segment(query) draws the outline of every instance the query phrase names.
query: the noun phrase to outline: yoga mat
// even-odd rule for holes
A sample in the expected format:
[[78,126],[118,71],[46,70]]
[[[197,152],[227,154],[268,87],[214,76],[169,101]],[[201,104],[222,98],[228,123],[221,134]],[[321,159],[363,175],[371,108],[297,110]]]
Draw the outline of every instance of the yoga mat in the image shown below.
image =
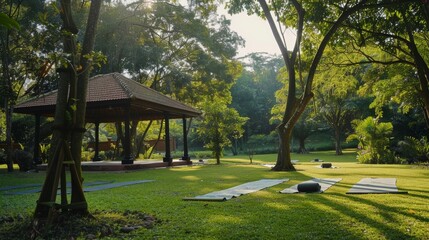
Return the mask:
[[2,187],[1,186],[0,191],[5,191],[17,189],[22,188],[36,187],[40,187],[43,185],[41,184],[20,184],[22,185],[8,186]]
[[[41,189],[42,185],[40,184],[34,184],[33,187],[37,187],[39,188],[30,189],[22,191],[11,192],[7,192],[3,194],[10,195],[20,195],[36,193],[41,192]],[[106,184],[113,183],[113,181],[95,181],[93,182],[88,182],[87,184],[85,181],[83,185],[84,191],[86,186],[92,186]],[[23,185],[19,185],[24,187],[15,186],[13,187],[16,187],[11,189],[21,188],[30,187],[31,184],[27,184]],[[71,183],[69,182],[67,182],[67,187],[69,188],[71,187]]]
[[90,188],[84,188],[84,192],[90,192],[102,190],[108,189],[125,186],[137,184],[149,182],[153,182],[155,180],[138,180],[134,181],[122,182],[106,184],[102,185],[98,185]]
[[183,198],[183,200],[194,201],[225,201],[235,197],[238,197],[242,195],[258,191],[263,189],[269,187],[288,181],[290,179],[262,179],[260,180],[246,183],[234,187],[219,191],[217,191],[203,195],[198,196],[191,198]]
[[326,169],[335,169],[339,168],[339,167],[332,165],[330,166],[332,167],[325,167],[325,168],[321,165],[317,165],[319,166],[315,166],[315,168]]
[[[321,187],[320,191],[314,193],[322,193],[336,183],[342,180],[341,178],[333,178],[331,179],[327,178],[323,179],[316,178],[312,179],[301,183],[319,183],[319,184]],[[299,193],[298,188],[298,184],[297,184],[293,186],[285,189],[279,192],[282,193],[288,194],[295,193]]]
[[372,194],[401,193],[408,193],[405,191],[400,191],[397,189],[396,182],[396,178],[363,178],[350,189],[347,193],[348,194]]

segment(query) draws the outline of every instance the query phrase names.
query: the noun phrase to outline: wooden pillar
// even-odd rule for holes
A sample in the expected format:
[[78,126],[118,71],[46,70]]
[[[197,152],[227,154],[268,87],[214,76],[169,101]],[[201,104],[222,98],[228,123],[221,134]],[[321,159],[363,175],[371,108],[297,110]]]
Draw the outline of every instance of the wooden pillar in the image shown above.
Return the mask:
[[182,160],[190,161],[190,158],[188,153],[187,130],[187,122],[185,117],[184,116],[182,120],[183,122],[183,148],[184,154],[182,158]]
[[37,114],[36,116],[35,114],[35,124],[34,143],[34,147],[33,152],[34,150],[33,157],[33,161],[35,165],[41,164],[42,162],[40,158],[40,145],[39,147],[40,141],[40,122],[41,116]]
[[130,126],[130,110],[128,109],[127,111],[125,123],[124,140],[123,146],[124,152],[123,161],[122,159],[122,164],[133,164],[134,159],[132,155],[131,149],[131,145]]
[[99,124],[100,126],[99,122],[96,122],[95,125],[95,140],[94,149],[95,155],[94,153],[93,161],[101,161],[101,158],[99,156]]
[[168,162],[170,166],[172,163],[171,150],[170,145],[170,141],[169,118],[168,114],[165,114],[165,157],[163,158],[163,162]]

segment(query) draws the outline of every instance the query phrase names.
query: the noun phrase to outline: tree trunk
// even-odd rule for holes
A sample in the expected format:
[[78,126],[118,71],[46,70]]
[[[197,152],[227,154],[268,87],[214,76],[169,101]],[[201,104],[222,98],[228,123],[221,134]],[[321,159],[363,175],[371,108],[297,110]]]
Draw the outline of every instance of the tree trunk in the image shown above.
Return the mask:
[[6,98],[6,102],[5,106],[6,114],[6,149],[7,166],[8,172],[13,172],[13,160],[12,156],[13,152],[12,131],[12,120],[13,106],[12,106],[7,102],[9,101],[7,97]]
[[[222,150],[220,144],[220,140],[215,140],[214,143],[215,144],[214,149],[215,157],[217,166],[218,165],[220,165],[220,161],[221,153]],[[216,131],[216,139],[219,139],[220,134]]]
[[149,123],[146,128],[144,132],[138,140],[136,144],[136,156],[138,157],[140,155],[142,147],[144,144],[144,140],[147,134],[147,133],[151,126],[153,122],[153,120],[150,120]]
[[[2,41],[2,54],[1,58],[2,68],[2,77],[4,82],[1,87],[1,94],[4,94],[4,106],[6,121],[6,147],[5,152],[6,156],[6,160],[8,172],[13,172],[13,160],[12,155],[13,151],[12,140],[12,118],[13,108],[11,102],[11,98],[13,91],[11,81],[11,75],[9,66],[11,57],[10,50],[10,39],[9,37],[11,32],[7,28],[4,41]],[[9,7],[12,8],[12,6]]]
[[139,121],[131,121],[130,128],[130,142],[131,146],[130,147],[131,153],[138,158],[138,155],[134,154],[137,152],[137,129]]
[[307,138],[301,137],[297,140],[299,141],[299,146],[298,153],[303,154],[309,153],[308,152],[305,146],[305,139]]
[[76,97],[76,114],[75,130],[72,134],[71,141],[71,150],[73,158],[75,162],[78,173],[82,182],[81,157],[81,152],[83,135],[85,131],[86,102],[86,99],[88,82],[92,66],[90,61],[86,56],[92,52],[95,40],[95,36],[99,15],[102,0],[92,0],[91,2],[83,44],[82,49],[80,61],[80,66],[82,69],[78,76],[77,88]]
[[115,122],[116,136],[117,136],[116,145],[116,151],[115,156],[120,156],[121,154],[119,145],[122,144],[122,148],[123,147],[124,141],[124,135],[122,127],[122,122]]
[[163,126],[164,120],[161,120],[161,122],[158,136],[157,140],[154,145],[153,145],[151,150],[148,156],[148,158],[150,158],[155,148],[155,147],[160,140],[163,129]]
[[276,165],[271,169],[274,171],[294,171],[296,170],[292,164],[291,161],[291,155],[290,157],[291,149],[291,139],[292,129],[290,128],[284,128],[283,125],[280,125],[277,130],[278,130],[279,138],[279,147]]
[[343,154],[342,150],[341,141],[341,134],[340,129],[335,129],[335,145],[336,155],[341,155]]

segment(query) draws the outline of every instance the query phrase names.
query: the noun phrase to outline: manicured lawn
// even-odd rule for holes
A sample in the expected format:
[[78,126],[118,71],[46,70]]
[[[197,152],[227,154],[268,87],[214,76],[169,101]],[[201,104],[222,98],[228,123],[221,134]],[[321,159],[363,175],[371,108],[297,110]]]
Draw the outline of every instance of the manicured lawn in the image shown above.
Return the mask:
[[[131,239],[429,239],[429,171],[427,167],[403,165],[366,165],[354,163],[354,153],[338,157],[326,152],[321,152],[308,155],[295,155],[293,159],[300,159],[296,172],[273,172],[260,163],[273,163],[276,155],[266,155],[254,156],[254,164],[250,164],[247,156],[224,159],[221,166],[210,164],[196,166],[159,169],[122,173],[84,173],[85,181],[110,180],[117,182],[145,179],[156,180],[153,182],[87,193],[86,195],[91,211],[100,210],[106,211],[117,210],[143,211],[158,218],[162,222],[151,229],[142,228],[126,235]],[[289,181],[264,190],[224,202],[195,202],[183,201],[182,197],[191,197],[223,189],[262,178],[289,178]],[[346,195],[347,189],[364,177],[395,177],[400,190],[408,191],[408,194],[358,195]],[[6,195],[0,191],[0,216],[30,215],[34,209],[38,194],[20,195]],[[339,178],[344,179],[322,194],[279,194],[280,190],[314,177]],[[20,173],[6,174],[4,164],[0,170],[0,187],[29,183],[42,183],[46,173]],[[339,168],[331,169],[316,168],[318,164],[308,162],[316,157],[333,163]],[[0,229],[0,236],[7,228],[4,224]]]
[[[292,153],[291,158],[295,160],[299,160],[300,163],[305,162],[310,162],[316,158],[324,161],[325,162],[357,162],[356,157],[356,151],[353,149],[343,149],[343,155],[335,155],[335,151],[315,151],[308,154],[300,154]],[[254,155],[252,159],[253,163],[275,163],[277,158],[277,154],[263,154],[261,155]],[[249,155],[239,155],[237,156],[229,156],[224,158],[222,162],[235,163],[250,163]]]

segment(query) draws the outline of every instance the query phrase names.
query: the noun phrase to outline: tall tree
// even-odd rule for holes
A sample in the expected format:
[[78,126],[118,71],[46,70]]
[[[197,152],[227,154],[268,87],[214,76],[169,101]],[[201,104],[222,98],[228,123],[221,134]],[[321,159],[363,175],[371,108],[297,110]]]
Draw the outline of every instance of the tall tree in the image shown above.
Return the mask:
[[220,162],[220,158],[223,154],[224,147],[231,145],[231,138],[235,135],[241,135],[243,132],[243,126],[248,119],[244,117],[240,117],[238,113],[235,109],[227,107],[227,102],[219,98],[208,98],[206,102],[202,105],[203,115],[203,119],[199,125],[198,130],[199,135],[203,137],[207,148],[211,149],[218,165]]
[[[250,13],[256,13],[267,19],[283,58],[288,72],[288,91],[287,102],[281,124],[278,125],[277,130],[279,134],[279,150],[276,164],[273,169],[278,171],[291,170],[296,170],[291,162],[290,153],[290,140],[293,128],[307,105],[314,95],[312,91],[314,77],[325,48],[336,32],[349,17],[355,13],[367,8],[378,8],[387,4],[404,4],[410,1],[388,0],[383,1],[373,0],[337,1],[320,2],[308,1],[302,2],[294,0],[283,2],[274,1],[269,4],[264,0],[258,0],[259,5],[253,1],[233,0],[227,3],[232,13],[240,12],[246,9]],[[300,63],[299,52],[305,38],[304,31],[316,33],[315,27],[323,37],[319,44],[314,47],[312,58],[307,77],[304,79],[300,79]],[[293,49],[289,51],[283,35],[285,27],[294,27],[296,30],[296,41]],[[305,89],[302,95],[298,95],[296,88],[298,79],[305,82]]]
[[355,118],[357,107],[355,103],[356,101],[359,82],[354,75],[359,75],[358,66],[337,66],[331,62],[331,59],[335,59],[335,61],[341,61],[341,55],[338,56],[336,51],[332,51],[330,47],[326,52],[319,69],[319,73],[315,78],[314,88],[315,90],[315,104],[318,112],[321,119],[324,120],[331,129],[335,144],[336,155],[342,155],[342,149],[341,145],[345,138],[347,131],[351,130],[350,122]]
[[[86,31],[80,59],[78,57],[78,51],[76,43],[76,36],[78,29],[73,20],[71,4],[71,0],[61,0],[60,7],[60,12],[63,23],[63,28],[64,68],[57,69],[60,73],[60,80],[58,84],[58,93],[55,117],[55,129],[53,139],[57,142],[55,154],[49,162],[48,169],[44,184],[35,211],[35,228],[43,227],[47,220],[48,226],[53,220],[53,210],[58,206],[55,202],[57,193],[58,184],[61,183],[61,203],[59,206],[63,212],[68,210],[84,214],[88,214],[88,208],[87,203],[83,192],[80,159],[80,154],[73,154],[77,149],[81,150],[81,134],[85,118],[86,86],[88,79],[91,65],[87,58],[93,47],[93,41],[98,20],[98,15],[101,4],[101,0],[93,0],[91,3]],[[65,164],[69,164],[69,168],[71,173],[71,182],[72,188],[71,203],[68,205],[67,196],[65,170]],[[68,143],[71,139],[71,149]],[[83,91],[79,93],[76,91]]]

